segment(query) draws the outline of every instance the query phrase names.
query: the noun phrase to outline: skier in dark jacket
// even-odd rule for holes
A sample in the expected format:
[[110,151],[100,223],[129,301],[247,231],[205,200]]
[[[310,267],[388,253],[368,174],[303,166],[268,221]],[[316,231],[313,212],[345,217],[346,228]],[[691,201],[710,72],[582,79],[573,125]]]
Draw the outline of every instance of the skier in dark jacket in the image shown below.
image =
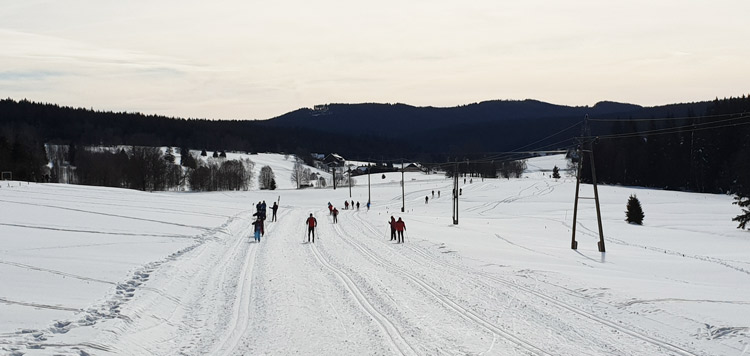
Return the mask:
[[279,206],[278,206],[277,202],[274,202],[274,204],[271,209],[272,209],[272,220],[270,221],[276,221],[277,219],[277,211]]
[[307,232],[308,238],[308,242],[310,242],[310,237],[312,234],[312,241],[314,244],[315,234],[315,230],[314,230],[317,225],[317,221],[315,217],[314,219],[312,212],[305,223],[308,227],[308,234]]
[[254,238],[256,242],[260,242],[262,233],[261,234],[263,227],[263,221],[262,221],[259,216],[253,223],[254,229]]
[[337,217],[339,213],[339,211],[334,207],[332,212],[333,218],[333,223],[337,223]]
[[391,220],[389,221],[390,229],[391,236],[390,241],[396,240],[396,221],[394,217],[392,216],[391,215]]

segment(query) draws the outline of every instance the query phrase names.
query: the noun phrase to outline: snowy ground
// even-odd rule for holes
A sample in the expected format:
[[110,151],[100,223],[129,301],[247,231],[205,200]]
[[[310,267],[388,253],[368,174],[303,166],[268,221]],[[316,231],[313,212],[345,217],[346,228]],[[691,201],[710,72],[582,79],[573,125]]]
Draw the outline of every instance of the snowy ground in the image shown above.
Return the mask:
[[[2,183],[0,190],[0,354],[31,355],[289,355],[392,355],[484,354],[490,355],[750,355],[750,232],[737,230],[731,219],[739,211],[730,197],[621,187],[600,187],[607,253],[598,253],[594,202],[582,201],[579,214],[579,250],[569,249],[575,182],[570,178],[550,179],[551,166],[566,167],[560,156],[533,159],[525,178],[462,181],[459,226],[451,224],[450,180],[438,175],[406,174],[406,213],[401,213],[400,174],[372,175],[372,210],[363,208],[368,196],[366,176],[360,176],[350,198],[363,204],[359,211],[342,209],[348,188],[206,193],[147,193],[129,190],[50,184]],[[260,244],[248,238],[253,205],[261,199],[269,203],[281,198],[278,222],[270,222]],[[636,193],[646,214],[644,227],[623,222],[627,197]],[[403,217],[408,228],[405,245],[389,241],[386,221],[391,215]],[[273,164],[279,183],[292,164],[280,155],[251,155],[257,166]],[[304,242],[304,219],[311,212],[319,221],[315,245]],[[338,224],[333,224],[325,206],[329,200],[341,210]],[[591,195],[591,186],[583,186],[582,196]]]

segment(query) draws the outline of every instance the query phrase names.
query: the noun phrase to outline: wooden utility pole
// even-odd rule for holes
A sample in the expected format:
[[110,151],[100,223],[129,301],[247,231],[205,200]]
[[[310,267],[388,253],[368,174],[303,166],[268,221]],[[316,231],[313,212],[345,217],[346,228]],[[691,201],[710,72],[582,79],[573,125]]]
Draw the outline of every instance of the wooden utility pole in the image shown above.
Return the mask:
[[[578,245],[575,238],[577,222],[578,199],[594,199],[596,208],[599,237],[598,248],[599,252],[606,252],[601,219],[600,205],[598,191],[595,168],[595,164],[593,150],[593,141],[590,135],[590,130],[588,124],[588,114],[584,119],[584,124],[582,130],[582,136],[580,140],[579,147],[577,151],[579,159],[577,171],[577,178],[573,218],[571,248],[576,250]],[[588,153],[590,161],[591,168],[594,197],[579,197],[580,184],[581,178],[581,171],[584,160],[584,153]],[[587,144],[588,149],[585,148]]]
[[459,223],[458,201],[459,179],[458,167],[459,167],[457,160],[454,166],[454,176],[453,193],[452,191],[453,197],[453,224],[456,225]]
[[336,183],[336,165],[335,163],[332,167],[333,186],[333,188],[335,191],[337,186]]
[[367,173],[368,179],[368,204],[371,200],[371,194],[370,183],[371,167],[371,163],[368,163],[368,175]]
[[405,212],[405,190],[404,171],[404,162],[402,158],[402,164],[401,162],[402,168],[401,166],[402,179],[401,183],[402,187],[402,206],[401,211],[402,213]]

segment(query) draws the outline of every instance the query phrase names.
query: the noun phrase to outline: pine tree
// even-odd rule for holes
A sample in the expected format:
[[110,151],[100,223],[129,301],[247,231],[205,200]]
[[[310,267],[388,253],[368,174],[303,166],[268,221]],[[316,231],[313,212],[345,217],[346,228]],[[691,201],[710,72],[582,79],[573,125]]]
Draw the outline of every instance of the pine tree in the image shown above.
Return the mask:
[[175,162],[175,158],[173,148],[171,147],[167,147],[166,153],[164,157],[165,160],[170,163],[174,163]]
[[631,195],[628,200],[627,206],[626,217],[626,222],[631,223],[642,225],[643,220],[645,215],[644,214],[640,202],[635,195]]
[[201,156],[206,157],[207,155],[207,153],[205,149],[201,151]]
[[226,158],[227,156],[225,151],[221,151],[219,155],[222,158]]
[[742,214],[736,216],[731,220],[740,223],[740,225],[736,227],[739,229],[745,229],[745,225],[750,221],[750,195],[748,189],[738,189],[740,190],[734,198],[735,202],[731,204],[737,204],[742,210]]
[[557,166],[554,166],[553,169],[552,177],[555,179],[559,179],[560,178],[559,169]]
[[213,158],[217,158],[219,157],[219,153],[216,151],[214,151],[212,156]]

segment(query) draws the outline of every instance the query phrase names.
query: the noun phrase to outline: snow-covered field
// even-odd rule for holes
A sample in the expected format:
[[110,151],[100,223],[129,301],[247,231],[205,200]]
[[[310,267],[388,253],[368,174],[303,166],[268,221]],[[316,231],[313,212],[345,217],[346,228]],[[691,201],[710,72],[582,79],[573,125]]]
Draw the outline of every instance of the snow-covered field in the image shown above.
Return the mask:
[[[451,224],[451,180],[440,175],[406,174],[406,213],[401,213],[400,173],[372,175],[372,208],[367,212],[367,176],[359,176],[350,198],[348,188],[204,193],[149,193],[127,190],[67,185],[3,182],[0,191],[0,353],[14,355],[392,355],[478,354],[489,355],[750,355],[750,232],[738,230],[731,220],[739,211],[729,196],[686,193],[600,185],[607,252],[600,254],[593,201],[581,200],[578,231],[579,250],[570,250],[574,180],[565,176],[559,180],[549,178],[552,166],[566,167],[562,157],[533,158],[525,178],[461,181],[460,225]],[[254,203],[281,200],[278,221],[269,223],[260,244],[249,238]],[[271,164],[282,187],[292,188],[288,175],[293,162],[280,155],[252,155],[256,174],[264,164]],[[643,227],[624,223],[627,196],[636,193],[646,213]],[[387,221],[391,215],[406,220],[406,244],[390,242]],[[318,220],[316,243],[306,244],[304,220],[312,212]],[[340,209],[339,223],[333,224],[326,207],[329,201]],[[342,210],[345,199],[360,201],[360,210]],[[592,195],[590,186],[583,185],[582,196]]]

